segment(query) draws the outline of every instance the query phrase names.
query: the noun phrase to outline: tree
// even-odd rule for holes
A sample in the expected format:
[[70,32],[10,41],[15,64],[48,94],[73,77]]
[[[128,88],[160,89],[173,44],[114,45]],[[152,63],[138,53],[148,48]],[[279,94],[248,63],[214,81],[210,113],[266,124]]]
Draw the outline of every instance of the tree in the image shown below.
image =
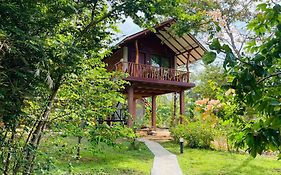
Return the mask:
[[[99,121],[107,118],[113,115],[116,110],[114,107],[118,103],[125,103],[123,95],[119,92],[123,90],[125,82],[121,78],[125,76],[118,75],[119,73],[115,72],[109,73],[105,68],[105,64],[100,63],[99,67],[94,66],[98,60],[96,59],[89,59],[83,66],[83,71],[80,76],[72,73],[66,82],[62,86],[57,95],[57,99],[54,105],[54,111],[50,117],[50,121],[48,124],[53,131],[58,130],[58,128],[62,128],[70,136],[74,136],[78,138],[77,153],[77,159],[80,159],[80,143],[85,136],[89,136],[89,132],[94,128],[99,126]],[[113,76],[115,80],[112,82]]]
[[111,37],[116,31],[116,23],[121,21],[127,16],[131,16],[137,24],[148,26],[155,23],[158,16],[165,13],[168,16],[169,9],[177,7],[176,2],[152,0],[153,1],[139,0],[132,0],[110,1],[103,0],[83,1],[60,0],[50,1],[41,0],[37,1],[32,0],[28,1],[15,0],[11,1],[7,0],[0,3],[0,17],[2,21],[0,25],[0,41],[1,47],[0,51],[1,73],[1,75],[0,100],[1,132],[1,170],[5,174],[23,172],[23,174],[31,174],[33,170],[37,150],[47,124],[50,120],[50,115],[53,111],[54,102],[61,88],[65,86],[74,75],[79,77],[83,75],[87,61],[93,60],[92,68],[101,66],[101,55],[103,55],[113,41]]
[[[237,96],[235,101],[238,101],[237,112],[233,116],[233,120],[237,125],[236,137],[235,138],[237,147],[247,147],[249,152],[254,156],[258,153],[268,149],[280,151],[280,115],[280,77],[280,56],[278,56],[280,52],[278,40],[280,42],[280,12],[278,3],[274,1],[269,2],[258,5],[257,11],[252,7],[257,5],[256,1],[235,1],[215,1],[210,3],[202,1],[197,1],[193,3],[188,1],[181,3],[191,5],[195,5],[200,12],[194,12],[193,18],[188,18],[182,17],[179,24],[186,23],[186,25],[176,25],[177,33],[182,33],[191,29],[190,24],[196,23],[194,31],[202,31],[213,41],[208,45],[212,51],[205,53],[203,61],[206,64],[210,64],[218,57],[223,57],[223,66],[228,75],[228,81],[231,82],[230,87],[235,89]],[[244,109],[251,109],[251,113],[255,111],[255,117],[250,119],[246,116],[248,111]]]
[[[247,43],[246,50],[249,55],[235,55],[234,51],[227,44],[221,45],[217,38],[212,41],[212,49],[215,50],[213,59],[215,58],[216,54],[221,53],[225,54],[224,64],[231,82],[231,87],[235,89],[236,96],[239,107],[248,106],[255,110],[255,117],[249,120],[244,120],[243,109],[238,111],[242,112],[237,117],[236,122],[237,130],[236,145],[242,147],[247,146],[251,155],[255,156],[268,149],[275,150],[280,152],[281,146],[281,137],[280,130],[281,118],[280,83],[280,79],[281,61],[280,56],[281,50],[281,23],[280,19],[281,13],[281,6],[276,3],[262,3],[257,6],[258,15],[247,25],[248,31],[253,33],[256,37]],[[279,153],[279,159],[281,156]]]

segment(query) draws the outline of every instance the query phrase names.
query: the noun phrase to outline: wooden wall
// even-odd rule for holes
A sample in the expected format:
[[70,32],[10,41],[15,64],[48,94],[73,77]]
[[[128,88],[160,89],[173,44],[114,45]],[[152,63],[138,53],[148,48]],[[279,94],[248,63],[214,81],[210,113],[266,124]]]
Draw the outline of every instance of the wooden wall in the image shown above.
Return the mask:
[[113,55],[105,59],[104,62],[108,64],[107,69],[109,71],[113,71],[114,69],[115,64],[119,62],[120,60],[121,58],[122,60],[123,54],[123,50],[124,49],[120,48],[116,51],[115,51]]
[[[169,58],[170,62],[170,68],[174,68],[174,57],[175,53],[168,47],[164,44],[162,44],[162,41],[153,33],[151,33],[139,39],[138,38],[139,58],[139,63],[144,64],[150,64],[150,59],[151,55],[157,55]],[[127,44],[128,48],[128,61],[131,62],[135,62],[136,53],[135,46],[135,41],[133,41]]]
[[[162,42],[154,33],[150,33],[138,39],[139,59],[139,63],[142,64],[151,64],[151,55],[156,55],[168,58],[170,61],[170,68],[175,68],[175,60],[174,58],[175,54],[169,47],[164,44],[162,44]],[[115,51],[114,54],[104,60],[104,62],[108,64],[107,70],[109,71],[113,71],[114,69],[115,64],[119,62],[123,57],[123,48],[121,47]],[[135,62],[136,57],[135,40],[133,40],[130,42],[123,45],[128,47],[128,61],[131,62]]]

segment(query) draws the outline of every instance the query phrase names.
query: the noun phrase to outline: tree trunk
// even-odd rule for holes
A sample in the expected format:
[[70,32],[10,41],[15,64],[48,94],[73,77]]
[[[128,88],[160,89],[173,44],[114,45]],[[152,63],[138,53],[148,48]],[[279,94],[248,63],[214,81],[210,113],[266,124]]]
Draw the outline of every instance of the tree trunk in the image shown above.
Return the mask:
[[36,156],[37,149],[40,143],[41,138],[50,114],[51,110],[52,110],[53,102],[56,96],[61,84],[61,80],[62,76],[58,79],[58,83],[56,83],[54,87],[50,96],[49,97],[47,105],[44,111],[42,116],[39,121],[32,135],[31,139],[27,145],[25,160],[26,162],[23,173],[24,175],[28,175],[32,173],[32,171],[34,164],[34,160]]
[[39,119],[37,119],[33,125],[30,131],[29,132],[28,137],[27,137],[24,145],[22,151],[22,156],[20,160],[16,160],[14,164],[13,173],[13,175],[17,175],[19,170],[22,165],[22,160],[24,156],[25,152],[26,153],[25,151],[27,150],[27,146],[31,136],[32,136],[32,134],[39,121]]
[[78,140],[77,149],[77,155],[76,159],[79,160],[81,156],[80,155],[80,150],[82,138],[81,136],[76,137],[78,138],[77,142]]

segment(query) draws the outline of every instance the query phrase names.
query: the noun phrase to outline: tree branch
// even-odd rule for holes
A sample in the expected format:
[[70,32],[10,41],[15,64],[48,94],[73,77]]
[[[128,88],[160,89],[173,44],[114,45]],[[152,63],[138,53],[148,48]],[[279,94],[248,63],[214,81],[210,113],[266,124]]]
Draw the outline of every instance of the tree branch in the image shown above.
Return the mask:
[[267,79],[272,77],[281,75],[281,72],[278,72],[273,74],[266,76],[268,77],[265,77],[258,81],[258,83],[260,83],[266,80]]
[[[250,33],[249,31],[244,37],[243,42],[242,40],[241,45],[238,51],[240,52],[238,53],[241,53],[241,49],[242,51],[244,45],[246,42],[248,38],[248,36]],[[244,36],[241,34],[240,34],[240,35]]]
[[228,22],[227,21],[225,30],[229,37],[231,42],[231,46],[238,57],[240,60],[241,56],[241,55],[236,46],[235,43],[233,33],[232,35],[231,30]]
[[[92,20],[94,19],[93,15],[95,15],[93,11],[96,9],[92,9],[92,14],[90,23],[83,29],[75,40],[74,39],[73,46],[77,44],[77,43],[88,30],[92,27],[96,25],[107,18],[108,18],[116,11],[125,4],[122,4],[113,9],[97,20]],[[96,4],[95,6],[94,4],[94,8],[96,8]],[[95,4],[98,2],[96,0]]]

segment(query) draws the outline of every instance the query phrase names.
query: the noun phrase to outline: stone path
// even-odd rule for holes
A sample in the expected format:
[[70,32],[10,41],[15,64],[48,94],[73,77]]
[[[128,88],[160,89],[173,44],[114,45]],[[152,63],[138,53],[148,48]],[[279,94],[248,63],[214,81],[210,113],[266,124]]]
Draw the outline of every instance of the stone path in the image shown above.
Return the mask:
[[182,175],[182,172],[179,166],[178,161],[176,155],[173,154],[168,151],[164,148],[158,143],[153,141],[150,141],[146,139],[139,139],[139,141],[141,141],[145,143],[146,145],[155,156],[153,166],[151,171],[151,175]]

